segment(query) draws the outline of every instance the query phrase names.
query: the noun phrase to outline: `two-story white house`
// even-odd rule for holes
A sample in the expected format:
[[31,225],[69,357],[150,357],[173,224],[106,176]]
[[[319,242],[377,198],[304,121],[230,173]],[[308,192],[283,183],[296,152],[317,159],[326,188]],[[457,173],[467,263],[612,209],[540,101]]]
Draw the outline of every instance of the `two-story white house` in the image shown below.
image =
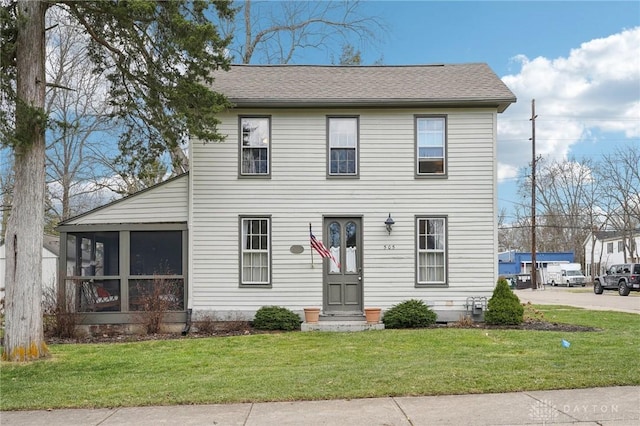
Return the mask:
[[585,253],[585,275],[594,277],[603,273],[612,265],[626,263],[640,262],[640,230],[636,230],[638,231],[625,233],[617,231],[598,231],[590,233],[583,244]]
[[[90,323],[126,323],[139,308],[140,295],[160,282],[171,282],[176,303],[169,321],[182,321],[191,309],[195,318],[210,314],[220,319],[251,318],[262,305],[281,305],[300,313],[305,307],[321,307],[321,320],[361,317],[365,306],[386,308],[410,298],[422,299],[437,312],[439,321],[457,320],[467,310],[468,297],[490,297],[497,278],[497,181],[496,140],[498,115],[517,99],[486,64],[408,66],[269,66],[237,65],[215,75],[214,89],[228,97],[235,107],[219,115],[221,133],[227,135],[223,143],[190,142],[190,173],[62,223],[58,229],[61,234],[61,281]],[[312,233],[335,258],[322,258],[310,246]]]

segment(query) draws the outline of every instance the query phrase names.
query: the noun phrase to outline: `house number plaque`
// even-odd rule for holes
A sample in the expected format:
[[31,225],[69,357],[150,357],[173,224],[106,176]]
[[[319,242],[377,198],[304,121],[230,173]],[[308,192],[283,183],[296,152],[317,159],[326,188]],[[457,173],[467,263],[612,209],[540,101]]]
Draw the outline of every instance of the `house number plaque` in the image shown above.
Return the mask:
[[395,244],[385,244],[384,246],[383,244],[383,249],[386,250],[395,250],[396,248]]
[[300,245],[292,245],[290,248],[290,252],[294,254],[300,254],[304,252],[304,247]]

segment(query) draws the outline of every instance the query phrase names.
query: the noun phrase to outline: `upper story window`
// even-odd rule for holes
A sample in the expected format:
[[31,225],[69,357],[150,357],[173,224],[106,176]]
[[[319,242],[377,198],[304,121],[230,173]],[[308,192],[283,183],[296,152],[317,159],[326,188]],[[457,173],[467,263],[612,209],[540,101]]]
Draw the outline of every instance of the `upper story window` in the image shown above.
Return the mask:
[[445,116],[417,116],[415,120],[416,144],[416,176],[425,176],[444,175],[446,172],[446,149],[447,133],[446,129],[447,125]]
[[352,176],[354,177],[358,175],[358,153],[359,135],[358,133],[359,121],[357,117],[328,117],[328,176]]
[[613,242],[609,242],[608,244],[607,242],[607,253],[613,253]]
[[446,285],[447,272],[446,268],[447,264],[446,218],[442,217],[426,217],[424,218],[417,218],[417,243],[416,251],[417,257],[416,261],[417,271],[417,285]]
[[270,117],[240,117],[240,176],[270,176],[270,121]]
[[623,252],[624,250],[624,242],[622,241],[618,241],[618,252]]
[[270,218],[266,217],[243,217],[241,220],[240,251],[241,285],[270,285],[271,281],[271,274],[270,270],[271,258]]

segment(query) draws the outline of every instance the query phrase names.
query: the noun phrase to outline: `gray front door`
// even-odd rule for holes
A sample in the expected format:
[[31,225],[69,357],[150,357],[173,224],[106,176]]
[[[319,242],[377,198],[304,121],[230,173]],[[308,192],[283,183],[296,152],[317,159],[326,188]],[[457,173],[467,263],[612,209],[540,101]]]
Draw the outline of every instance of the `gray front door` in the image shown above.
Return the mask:
[[358,217],[326,217],[324,221],[324,230],[325,246],[332,252],[336,261],[327,258],[324,264],[324,312],[328,315],[338,315],[361,314],[363,309],[362,266],[362,220]]

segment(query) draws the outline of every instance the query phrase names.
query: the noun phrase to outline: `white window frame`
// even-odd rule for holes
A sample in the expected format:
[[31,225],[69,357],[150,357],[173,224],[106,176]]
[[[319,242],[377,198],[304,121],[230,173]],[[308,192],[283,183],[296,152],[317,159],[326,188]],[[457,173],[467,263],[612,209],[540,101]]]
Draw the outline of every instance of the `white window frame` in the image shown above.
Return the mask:
[[[441,216],[418,216],[415,223],[416,227],[416,286],[447,286],[448,278],[448,252],[447,217]],[[441,222],[440,229],[442,233],[432,234],[428,233],[428,221],[436,221]],[[441,254],[441,263],[436,265],[424,265],[421,260],[423,258],[429,258],[430,254],[437,258]],[[437,268],[442,270],[438,274],[442,279],[429,279],[428,268]],[[429,247],[428,238],[430,234],[440,238],[435,241],[435,247]],[[421,233],[421,223],[425,221],[425,233]]]
[[[418,177],[442,177],[447,175],[447,164],[448,120],[446,115],[416,115],[414,119],[415,135],[415,175]],[[442,170],[437,172],[420,172],[420,166],[421,162],[442,162]],[[426,122],[441,123],[441,129],[435,130],[422,128],[421,123]],[[421,155],[421,148],[425,150],[441,149],[441,155],[428,155],[430,154]],[[436,144],[427,141],[433,139],[434,135],[442,141]]]
[[[268,216],[240,216],[239,249],[239,269],[240,285],[250,287],[271,286],[271,274],[272,270],[271,266],[272,262],[271,237],[271,218]],[[259,234],[255,235],[258,238],[266,237],[265,248],[260,242],[261,247],[256,248],[252,247],[247,247],[248,237],[248,233],[251,228],[250,223],[256,221],[265,222],[260,224]],[[245,259],[246,255],[259,255],[257,256],[249,256],[253,259],[259,259],[264,256],[264,260],[259,264],[246,265]],[[247,268],[253,268],[252,273],[256,270],[265,270],[259,273],[261,278],[256,280],[254,276],[248,277],[245,276]]]

